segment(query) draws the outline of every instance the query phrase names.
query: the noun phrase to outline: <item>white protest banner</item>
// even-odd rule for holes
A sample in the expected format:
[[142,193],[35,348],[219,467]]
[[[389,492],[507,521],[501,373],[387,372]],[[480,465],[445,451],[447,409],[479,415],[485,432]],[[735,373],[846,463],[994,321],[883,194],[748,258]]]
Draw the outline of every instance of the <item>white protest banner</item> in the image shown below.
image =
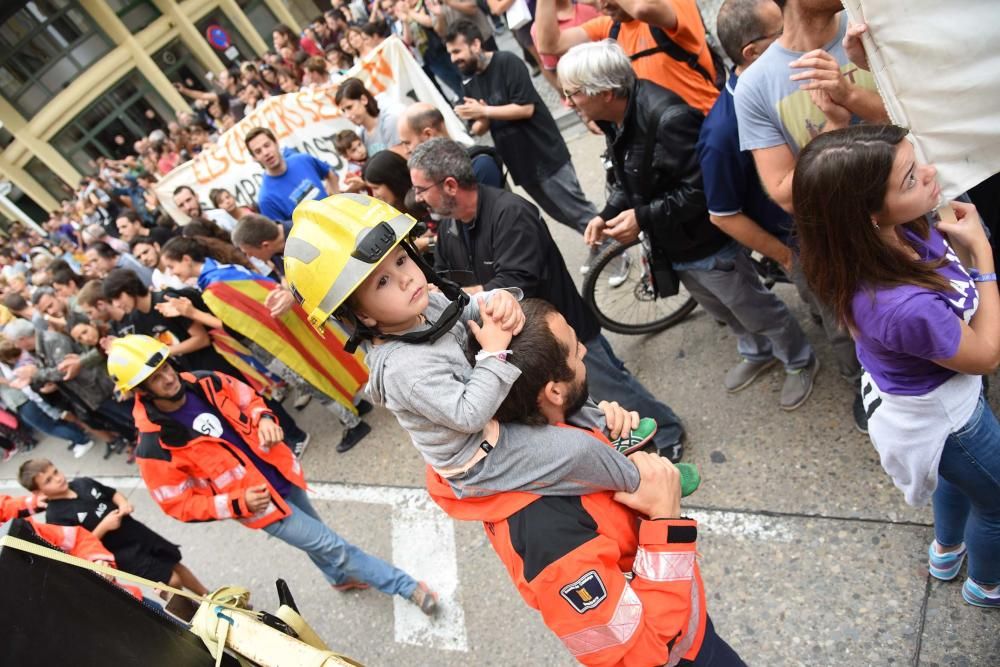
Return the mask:
[[868,33],[864,42],[870,65],[892,122],[911,129],[919,160],[936,165],[943,197],[951,199],[1000,171],[1000,47],[1000,3],[995,0],[966,0],[944,3],[939,0],[842,0],[853,23],[868,23]]
[[[219,137],[218,141],[193,159],[178,166],[156,184],[155,191],[164,210],[181,225],[190,221],[174,204],[172,193],[178,186],[187,185],[195,191],[204,208],[212,208],[208,195],[212,188],[224,188],[233,193],[240,205],[255,205],[264,170],[253,160],[245,146],[244,137],[250,129],[260,126],[270,128],[275,134],[283,150],[290,148],[313,155],[327,162],[339,173],[346,163],[334,150],[333,138],[340,130],[356,128],[340,112],[335,102],[337,84],[267,98],[260,106]],[[390,37],[340,79],[354,77],[361,79],[382,105],[389,105],[399,110],[415,101],[430,102],[443,113],[449,133],[455,140],[471,143],[464,126],[403,44],[395,37]]]

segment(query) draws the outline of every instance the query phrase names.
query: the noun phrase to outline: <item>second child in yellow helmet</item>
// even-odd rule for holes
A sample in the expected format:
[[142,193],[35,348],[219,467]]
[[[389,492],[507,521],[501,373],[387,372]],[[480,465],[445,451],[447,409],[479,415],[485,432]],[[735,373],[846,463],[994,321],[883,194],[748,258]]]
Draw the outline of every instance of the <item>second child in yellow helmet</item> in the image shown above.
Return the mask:
[[[428,465],[449,481],[458,497],[521,490],[550,495],[576,495],[602,489],[634,492],[640,479],[636,467],[616,450],[597,441],[586,432],[549,426],[499,425],[492,418],[521,372],[508,361],[510,341],[523,324],[518,291],[495,290],[468,296],[451,283],[435,276],[406,238],[416,221],[379,200],[356,194],[339,194],[321,201],[303,202],[293,213],[294,224],[285,246],[285,275],[315,327],[323,328],[332,316],[352,331],[351,344],[365,344],[370,375],[368,391],[373,401],[391,410]],[[596,407],[590,402],[570,410],[578,426],[605,428],[613,423],[611,438],[628,437],[640,420],[613,403]],[[472,364],[466,354],[471,333],[481,348]]]

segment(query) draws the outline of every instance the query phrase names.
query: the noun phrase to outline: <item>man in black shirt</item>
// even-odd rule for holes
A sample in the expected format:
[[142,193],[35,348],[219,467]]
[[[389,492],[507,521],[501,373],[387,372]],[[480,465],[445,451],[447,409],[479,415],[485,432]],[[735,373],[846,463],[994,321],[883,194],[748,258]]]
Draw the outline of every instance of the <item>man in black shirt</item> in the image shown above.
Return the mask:
[[470,161],[463,147],[451,140],[438,138],[430,140],[414,149],[409,164],[415,197],[440,217],[434,267],[471,294],[499,288],[520,288],[526,297],[536,297],[550,302],[565,317],[587,349],[584,359],[591,395],[597,400],[616,400],[626,408],[657,420],[658,431],[653,440],[661,454],[675,462],[681,459],[683,428],[679,419],[669,407],[658,400],[624,367],[601,332],[599,324],[577,291],[563,259],[536,207],[516,194],[477,183]]
[[471,131],[475,136],[490,131],[495,145],[516,184],[524,188],[549,216],[581,233],[586,229],[587,223],[597,215],[596,206],[585,197],[580,186],[565,143],[551,114],[533,85],[526,65],[511,53],[500,51],[494,53],[483,50],[481,34],[473,23],[459,20],[450,28],[446,37],[447,47],[453,61],[467,79],[464,84],[465,101],[454,109],[459,118],[472,122]]

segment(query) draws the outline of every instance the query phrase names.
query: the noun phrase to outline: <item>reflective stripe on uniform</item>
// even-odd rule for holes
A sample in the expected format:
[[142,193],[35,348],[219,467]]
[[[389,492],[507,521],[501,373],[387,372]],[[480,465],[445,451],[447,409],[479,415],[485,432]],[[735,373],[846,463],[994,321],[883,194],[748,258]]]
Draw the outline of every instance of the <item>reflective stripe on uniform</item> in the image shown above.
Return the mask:
[[659,582],[682,581],[693,579],[696,552],[651,552],[640,546],[636,553],[633,566],[633,573],[647,580]]
[[215,486],[220,489],[228,486],[234,482],[239,480],[246,476],[246,471],[245,467],[241,465],[237,465],[230,469],[225,471],[213,479],[212,481]]
[[68,552],[72,550],[76,542],[76,527],[61,526],[62,538],[60,545],[60,548]]
[[699,587],[696,582],[692,582],[690,610],[687,627],[681,640],[674,644],[670,651],[669,659],[665,667],[673,667],[678,664],[683,657],[690,649],[698,633],[700,618],[700,606]]
[[279,512],[279,508],[272,502],[270,502],[264,510],[250,517],[242,518],[239,519],[240,522],[247,524],[255,523],[275,512]]
[[214,495],[213,499],[215,507],[216,515],[218,519],[227,519],[232,517],[232,511],[229,498],[227,494]]
[[157,502],[162,503],[166,502],[181,495],[186,491],[191,488],[192,483],[190,478],[178,485],[165,485],[149,489],[151,494]]
[[643,606],[641,600],[626,582],[612,617],[606,624],[592,626],[560,638],[572,655],[577,656],[598,651],[628,642],[640,624],[643,612]]

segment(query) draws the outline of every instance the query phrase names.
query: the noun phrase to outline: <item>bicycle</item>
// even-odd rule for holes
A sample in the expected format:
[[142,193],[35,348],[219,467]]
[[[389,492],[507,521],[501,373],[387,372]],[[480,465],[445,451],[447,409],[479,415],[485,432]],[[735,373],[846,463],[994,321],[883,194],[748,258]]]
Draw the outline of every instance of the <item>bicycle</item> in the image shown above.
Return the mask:
[[[615,242],[609,243],[594,259],[584,281],[582,291],[584,300],[594,313],[602,327],[613,332],[628,335],[635,335],[659,333],[682,322],[698,305],[682,283],[677,295],[662,298],[658,295],[651,270],[649,242],[641,232],[639,238],[625,245]],[[765,286],[770,289],[777,283],[789,283],[788,279],[777,262],[765,257],[750,257]]]

